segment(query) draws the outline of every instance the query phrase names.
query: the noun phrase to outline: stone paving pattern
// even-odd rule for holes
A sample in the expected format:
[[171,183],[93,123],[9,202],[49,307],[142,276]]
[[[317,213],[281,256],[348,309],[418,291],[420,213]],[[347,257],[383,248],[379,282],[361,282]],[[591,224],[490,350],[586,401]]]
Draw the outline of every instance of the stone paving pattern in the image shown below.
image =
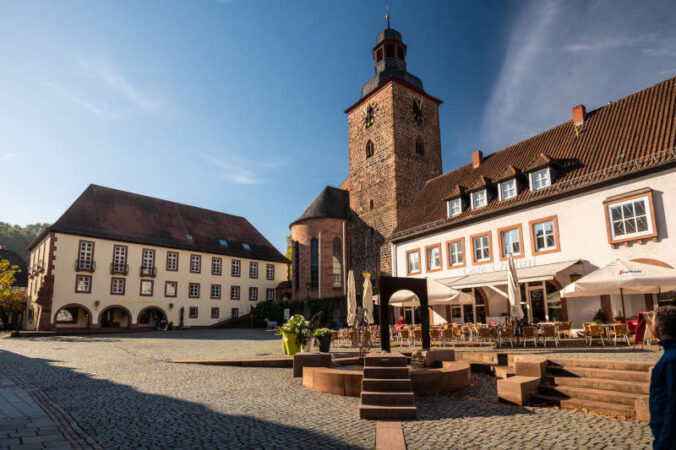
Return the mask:
[[43,410],[25,390],[0,373],[0,449],[23,449],[36,448],[71,449],[72,447],[53,421],[49,418]]
[[[290,369],[256,368],[171,364],[166,359],[220,359],[281,357],[281,340],[272,333],[255,330],[186,330],[165,333],[0,339],[0,366],[12,368],[13,373],[40,389],[54,402],[70,414],[83,431],[105,448],[175,447],[186,448],[373,448],[375,441],[375,422],[358,420],[358,399],[330,395],[304,389],[292,378]],[[522,408],[498,403],[494,377],[474,374],[474,386],[451,396],[417,398],[420,421],[403,423],[408,448],[545,447],[650,447],[652,440],[647,424],[611,419],[558,409],[532,407]],[[661,354],[653,352],[610,353],[606,351],[601,357],[656,360]],[[591,352],[567,349],[560,357],[599,357]]]

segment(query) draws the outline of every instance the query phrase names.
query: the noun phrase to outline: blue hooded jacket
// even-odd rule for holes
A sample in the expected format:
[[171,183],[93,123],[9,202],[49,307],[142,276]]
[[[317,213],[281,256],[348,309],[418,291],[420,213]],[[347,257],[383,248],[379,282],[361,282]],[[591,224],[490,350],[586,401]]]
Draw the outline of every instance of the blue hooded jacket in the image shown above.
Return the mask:
[[654,449],[660,450],[669,449],[676,449],[676,339],[670,339],[658,342],[664,349],[664,354],[653,369],[651,377],[649,406],[650,412],[650,424],[654,437]]

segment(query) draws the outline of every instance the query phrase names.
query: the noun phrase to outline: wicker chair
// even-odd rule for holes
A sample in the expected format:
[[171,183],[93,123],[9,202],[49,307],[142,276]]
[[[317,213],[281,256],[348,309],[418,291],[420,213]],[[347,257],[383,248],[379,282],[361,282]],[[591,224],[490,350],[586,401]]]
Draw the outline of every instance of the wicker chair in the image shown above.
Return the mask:
[[400,349],[404,348],[403,347],[404,340],[408,341],[409,348],[411,345],[411,333],[409,329],[407,328],[402,328],[399,333]]
[[557,324],[559,337],[562,338],[565,336],[570,338],[570,331],[572,324],[571,320],[566,322],[558,322]]
[[602,325],[594,324],[589,326],[588,346],[591,346],[594,338],[598,338],[603,346],[605,346],[604,335],[604,331]]
[[422,329],[420,328],[415,328],[413,331],[413,345],[415,346],[417,341],[421,341],[420,342],[422,346]]
[[528,339],[532,339],[535,348],[536,347],[537,347],[538,336],[537,335],[537,330],[536,328],[531,326],[526,326],[528,327],[522,327],[523,346],[525,347]]
[[546,348],[547,340],[548,338],[552,338],[557,348],[558,347],[559,341],[559,336],[555,325],[543,325],[541,331],[542,329],[543,344]]
[[628,327],[626,323],[622,323],[618,324],[614,324],[612,329],[609,335],[614,338],[614,345],[617,346],[617,337],[624,338],[628,346],[630,346],[629,331]]
[[465,326],[460,327],[462,339],[465,340],[473,340],[473,332],[471,327],[465,325]]
[[504,340],[509,340],[511,348],[512,346],[513,348],[514,338],[515,338],[514,331],[512,327],[502,327],[499,331],[499,337],[498,344],[501,348]]

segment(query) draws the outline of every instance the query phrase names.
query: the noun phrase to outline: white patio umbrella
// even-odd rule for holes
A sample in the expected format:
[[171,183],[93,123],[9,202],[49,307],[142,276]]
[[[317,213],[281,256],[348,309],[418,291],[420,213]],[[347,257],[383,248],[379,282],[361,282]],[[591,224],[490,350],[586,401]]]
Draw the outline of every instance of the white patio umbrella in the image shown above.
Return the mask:
[[560,292],[562,298],[570,298],[603,295],[620,294],[622,301],[623,315],[625,315],[624,294],[641,294],[658,293],[676,289],[676,270],[671,268],[625,260],[618,259],[588,274],[563,288]]
[[366,319],[369,325],[374,322],[373,313],[374,306],[373,301],[372,287],[372,283],[370,277],[365,277],[364,282],[363,289],[364,287],[363,294],[362,303],[364,308],[366,312]]
[[521,304],[521,291],[516,268],[511,252],[508,256],[508,295],[510,306],[510,314],[512,318],[519,320],[525,316]]
[[[428,305],[434,305],[453,304],[457,305],[468,304],[474,304],[474,296],[459,291],[433,279],[427,278],[427,285]],[[418,298],[412,291],[406,290],[401,290],[394,293],[390,298],[388,305],[400,307],[420,306],[420,302]],[[376,298],[376,303],[380,303],[378,295]]]
[[357,318],[356,313],[357,309],[356,292],[356,288],[355,283],[354,274],[352,270],[348,271],[347,292],[347,322],[348,326],[355,326]]

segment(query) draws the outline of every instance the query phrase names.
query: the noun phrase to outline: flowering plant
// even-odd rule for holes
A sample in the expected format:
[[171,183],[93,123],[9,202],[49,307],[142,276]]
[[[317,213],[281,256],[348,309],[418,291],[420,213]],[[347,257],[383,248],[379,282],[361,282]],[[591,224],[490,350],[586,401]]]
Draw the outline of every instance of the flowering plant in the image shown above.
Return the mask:
[[332,330],[328,328],[317,328],[313,333],[314,337],[319,339],[329,337],[333,336],[332,335]]
[[311,332],[308,321],[300,314],[296,314],[287,321],[282,326],[278,327],[278,334],[284,333],[287,334],[292,334],[296,336],[296,340],[299,345],[305,345],[309,340],[311,336]]

